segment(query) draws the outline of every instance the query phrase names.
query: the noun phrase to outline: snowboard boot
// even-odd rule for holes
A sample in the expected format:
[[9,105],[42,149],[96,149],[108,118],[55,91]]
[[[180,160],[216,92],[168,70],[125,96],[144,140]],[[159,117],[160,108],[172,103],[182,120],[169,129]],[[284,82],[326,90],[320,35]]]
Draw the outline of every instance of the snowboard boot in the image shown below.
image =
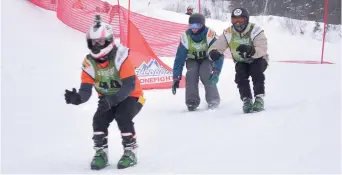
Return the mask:
[[122,142],[124,149],[124,153],[120,159],[117,165],[118,170],[119,169],[124,169],[133,166],[137,164],[137,159],[136,155],[137,149],[136,137],[135,139],[132,133],[122,133]]
[[188,110],[189,111],[196,111],[198,106],[197,104],[196,106],[196,103],[191,101],[186,103]]
[[105,132],[94,132],[94,135],[92,139],[94,140],[94,148],[96,151],[94,156],[91,162],[91,169],[94,170],[100,170],[104,168],[108,165],[108,153],[107,136],[103,133]]
[[260,95],[256,95],[255,100],[255,101],[252,108],[253,108],[252,110],[256,112],[258,112],[264,110],[264,105],[263,94],[258,94]]
[[253,103],[251,98],[245,97],[243,99],[243,112],[245,113],[249,113],[253,112]]
[[219,104],[220,103],[213,102],[215,103],[209,103],[208,105],[208,109],[210,109],[210,110],[218,108]]

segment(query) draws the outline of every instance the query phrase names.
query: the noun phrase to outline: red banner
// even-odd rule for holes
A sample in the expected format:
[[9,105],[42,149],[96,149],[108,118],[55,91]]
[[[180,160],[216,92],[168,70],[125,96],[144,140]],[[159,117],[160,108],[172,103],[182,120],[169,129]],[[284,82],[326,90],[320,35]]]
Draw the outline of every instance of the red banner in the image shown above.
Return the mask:
[[[132,60],[133,63],[136,67],[136,73],[140,80],[143,89],[154,89],[171,88],[173,81],[173,72],[171,68],[160,60],[154,53],[147,43],[143,36],[141,34],[136,26],[131,22],[129,24],[130,37],[129,35],[128,47],[134,52],[130,52],[133,58],[140,58]],[[181,88],[185,86],[185,76],[180,83]]]

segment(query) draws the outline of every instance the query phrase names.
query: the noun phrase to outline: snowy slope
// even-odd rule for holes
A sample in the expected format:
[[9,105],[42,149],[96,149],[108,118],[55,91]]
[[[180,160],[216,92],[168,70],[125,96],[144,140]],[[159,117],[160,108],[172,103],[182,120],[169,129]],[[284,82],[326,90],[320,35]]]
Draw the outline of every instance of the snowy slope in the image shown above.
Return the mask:
[[[3,2],[2,68],[1,147],[1,169],[3,173],[103,173],[107,174],[130,173],[148,174],[157,173],[329,173],[341,173],[341,146],[340,91],[341,87],[340,64],[340,44],[326,44],[326,59],[338,63],[331,65],[311,65],[278,63],[272,61],[266,73],[267,79],[266,84],[267,96],[265,100],[267,110],[261,113],[248,115],[241,114],[241,104],[234,81],[234,64],[227,59],[218,85],[222,99],[222,106],[214,111],[205,111],[190,113],[186,112],[184,102],[184,89],[179,90],[177,95],[173,96],[170,90],[157,90],[145,91],[147,102],[140,114],[135,119],[139,148],[139,164],[135,167],[124,170],[118,170],[113,166],[99,172],[91,172],[88,167],[93,154],[92,145],[92,117],[97,105],[97,99],[94,95],[88,103],[78,106],[66,105],[64,101],[64,90],[79,86],[80,69],[82,60],[87,51],[84,35],[66,26],[57,20],[54,13],[40,9],[23,0],[7,0]],[[272,60],[292,59],[314,60],[320,57],[320,42],[304,37],[295,38],[268,28],[267,33],[270,40],[270,52]],[[115,123],[110,127],[110,163],[115,165],[122,152],[120,136]],[[208,20],[216,23],[221,29],[226,25],[214,20]],[[202,99],[201,109],[206,108],[202,89]],[[183,21],[187,17],[179,14],[179,22]],[[166,59],[168,64],[172,64],[172,59]],[[157,12],[162,16],[162,10]]]

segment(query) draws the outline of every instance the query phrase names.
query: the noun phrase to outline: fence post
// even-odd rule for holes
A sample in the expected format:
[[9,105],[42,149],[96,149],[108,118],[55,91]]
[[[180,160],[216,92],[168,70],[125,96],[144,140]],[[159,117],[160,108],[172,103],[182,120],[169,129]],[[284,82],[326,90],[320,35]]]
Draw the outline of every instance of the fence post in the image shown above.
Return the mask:
[[324,20],[323,31],[322,48],[321,59],[321,64],[323,64],[324,56],[325,44],[326,30],[328,15],[328,0],[325,0],[324,16]]
[[128,0],[128,10],[127,25],[127,47],[130,47],[129,43],[130,45],[130,10],[131,12],[130,7],[130,0]]

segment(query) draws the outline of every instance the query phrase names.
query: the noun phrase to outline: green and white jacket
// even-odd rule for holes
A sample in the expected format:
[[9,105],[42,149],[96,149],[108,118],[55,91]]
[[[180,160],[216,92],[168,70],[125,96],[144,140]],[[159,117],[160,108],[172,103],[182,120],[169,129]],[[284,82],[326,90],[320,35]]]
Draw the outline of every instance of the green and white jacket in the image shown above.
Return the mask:
[[216,50],[223,54],[227,49],[228,47],[230,52],[230,53],[235,63],[236,62],[244,62],[244,61],[236,51],[236,48],[241,44],[251,45],[254,46],[256,53],[251,57],[255,59],[262,58],[268,61],[269,61],[269,56],[267,52],[268,50],[267,39],[262,28],[257,25],[253,23],[249,23],[247,27],[244,32],[240,33],[233,28],[233,26],[231,26],[224,30],[222,35],[220,35],[217,41],[209,48],[209,52],[212,50]]

